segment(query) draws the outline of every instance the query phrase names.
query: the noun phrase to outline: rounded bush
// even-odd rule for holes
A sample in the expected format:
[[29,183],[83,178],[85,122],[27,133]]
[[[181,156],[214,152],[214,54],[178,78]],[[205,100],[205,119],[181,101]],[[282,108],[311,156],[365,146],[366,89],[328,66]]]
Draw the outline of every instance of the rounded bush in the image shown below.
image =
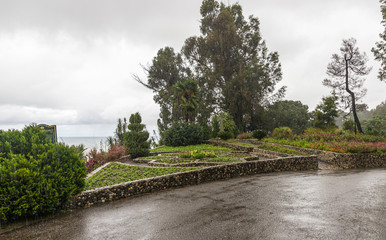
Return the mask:
[[355,130],[355,122],[351,119],[346,119],[343,123],[342,128],[343,130],[348,131],[354,132]]
[[260,140],[265,137],[267,136],[267,132],[264,130],[254,130],[252,133],[253,138],[255,138],[259,140]]
[[163,132],[163,140],[166,146],[181,146],[194,145],[199,144],[203,142],[203,132],[202,127],[196,124],[182,123],[174,123],[171,127]]
[[[64,204],[70,200],[72,196],[79,193],[84,189],[85,183],[86,171],[84,163],[81,159],[81,155],[76,147],[70,147],[63,144],[54,144],[48,143],[45,139],[45,133],[41,134],[39,128],[33,125],[25,128],[22,132],[14,131],[0,132],[0,222],[8,222],[19,218],[40,215],[54,212]],[[22,149],[18,146],[19,143],[26,147]],[[8,140],[12,138],[12,145]]]
[[221,131],[218,133],[218,137],[222,139],[223,140],[227,140],[233,138],[233,134],[231,132],[225,131]]
[[289,139],[293,137],[293,135],[292,130],[288,127],[281,127],[279,128],[275,128],[272,133],[272,137],[274,138],[281,139]]

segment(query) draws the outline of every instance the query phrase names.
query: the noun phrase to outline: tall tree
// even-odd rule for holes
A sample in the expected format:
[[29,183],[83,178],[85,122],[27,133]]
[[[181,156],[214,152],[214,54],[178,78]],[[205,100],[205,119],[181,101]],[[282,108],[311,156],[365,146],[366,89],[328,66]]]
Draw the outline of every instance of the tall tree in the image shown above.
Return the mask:
[[[255,128],[261,124],[259,115],[263,109],[262,105],[266,104],[269,96],[274,92],[276,83],[282,79],[281,66],[276,52],[270,53],[261,37],[258,19],[251,15],[247,21],[243,15],[241,6],[237,4],[227,6],[214,0],[203,0],[200,10],[202,16],[200,29],[202,35],[198,37],[192,37],[186,40],[182,52],[189,62],[192,70],[197,77],[200,88],[205,92],[203,96],[207,105],[213,109],[217,108],[230,113],[239,128],[243,130]],[[282,88],[277,96],[283,96],[285,88]]]
[[381,41],[377,42],[375,47],[371,49],[375,57],[375,59],[381,63],[381,68],[380,68],[378,73],[378,77],[380,81],[385,81],[386,83],[386,0],[380,0],[381,6],[381,10],[383,18],[382,22],[381,22],[384,28],[384,30],[380,35]]
[[187,78],[189,74],[189,69],[185,68],[181,54],[175,53],[173,48],[169,47],[166,47],[159,50],[156,57],[153,58],[151,67],[143,67],[143,68],[147,74],[147,84],[136,75],[132,76],[140,83],[153,91],[155,95],[153,96],[154,101],[160,105],[160,117],[157,122],[160,133],[171,126],[171,123],[181,117],[176,113],[180,110],[174,108],[173,90],[173,86],[179,82],[184,82]]
[[[200,10],[201,16],[200,36],[191,37],[186,40],[180,53],[175,53],[173,49],[168,47],[161,49],[153,60],[152,65],[144,70],[147,72],[147,82],[140,80],[138,76],[134,76],[140,83],[153,90],[155,94],[154,99],[156,103],[160,104],[161,109],[160,118],[158,124],[160,132],[170,127],[171,123],[183,119],[189,121],[195,121],[205,128],[208,124],[213,113],[222,111],[229,112],[239,128],[243,130],[251,130],[262,125],[261,114],[272,98],[278,99],[284,95],[285,87],[281,88],[275,95],[275,85],[282,79],[281,67],[278,54],[269,52],[260,34],[259,20],[251,15],[247,21],[244,17],[241,6],[237,4],[227,6],[214,0],[203,0]],[[193,98],[187,99],[185,94],[181,95],[183,86],[188,79],[196,82],[197,90]]]
[[364,133],[363,132],[356,110],[356,102],[366,94],[366,90],[363,86],[364,78],[362,77],[366,75],[372,70],[366,64],[368,60],[365,53],[360,54],[358,47],[356,47],[356,41],[354,38],[344,39],[340,50],[340,54],[332,54],[332,62],[329,63],[327,67],[327,74],[330,78],[323,81],[324,85],[332,88],[339,98],[345,109],[349,109],[353,114],[354,121],[357,128],[360,133]]

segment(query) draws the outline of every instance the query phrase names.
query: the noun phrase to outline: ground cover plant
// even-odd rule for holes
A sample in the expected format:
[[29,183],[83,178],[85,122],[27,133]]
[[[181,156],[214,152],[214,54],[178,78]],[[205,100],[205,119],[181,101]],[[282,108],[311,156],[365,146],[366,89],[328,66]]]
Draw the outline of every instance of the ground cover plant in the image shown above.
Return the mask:
[[256,147],[256,145],[254,144],[242,142],[238,141],[234,139],[230,139],[232,140],[227,140],[227,142],[241,146],[250,147]]
[[179,156],[179,158],[187,158],[196,159],[211,158],[215,158],[216,156],[217,155],[213,152],[209,152],[194,150],[187,153],[181,153]]
[[234,162],[241,162],[243,158],[252,156],[249,154],[238,153],[220,152],[211,152],[209,153],[217,155],[214,157],[191,158],[186,158],[180,157],[181,155],[180,153],[176,153],[175,152],[173,156],[165,156],[165,158],[160,158],[157,162],[161,163],[174,164],[184,163],[201,162],[221,163]]
[[150,152],[163,152],[182,151],[195,151],[193,150],[202,151],[233,151],[233,149],[224,147],[210,145],[208,144],[201,144],[199,145],[190,145],[186,146],[174,147],[165,146],[158,148],[149,150],[151,151]]
[[323,131],[315,129],[307,129],[304,134],[299,135],[295,135],[289,138],[264,138],[263,141],[306,148],[310,148],[341,153],[373,153],[386,154],[386,142],[384,137],[378,136],[369,135],[361,134],[354,134],[349,132],[339,131]]
[[294,155],[307,155],[307,154],[297,151],[296,150],[281,146],[272,145],[268,144],[256,144],[240,142],[236,140],[228,140],[228,142],[238,145],[242,146],[251,147],[273,151],[283,153]]
[[194,167],[185,168],[165,167],[161,168],[157,167],[148,167],[125,165],[116,163],[112,163],[107,166],[86,180],[86,189],[88,190],[97,188],[121,183],[131,181],[143,179],[158,176],[170,174],[180,172],[182,172],[199,169]]
[[307,154],[297,151],[296,150],[281,146],[276,145],[264,144],[262,145],[258,145],[257,148],[267,150],[283,153],[294,155],[307,155]]

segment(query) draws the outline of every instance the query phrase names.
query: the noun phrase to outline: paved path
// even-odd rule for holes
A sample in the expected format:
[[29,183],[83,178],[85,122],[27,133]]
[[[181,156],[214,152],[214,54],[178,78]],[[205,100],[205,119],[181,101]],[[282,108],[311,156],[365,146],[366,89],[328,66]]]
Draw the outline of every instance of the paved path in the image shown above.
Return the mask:
[[204,184],[150,194],[71,212],[17,230],[0,236],[0,239],[166,239],[315,239],[363,239],[382,240],[386,239],[386,168],[367,170],[347,170],[339,171],[323,170],[307,172],[299,172],[264,174]]

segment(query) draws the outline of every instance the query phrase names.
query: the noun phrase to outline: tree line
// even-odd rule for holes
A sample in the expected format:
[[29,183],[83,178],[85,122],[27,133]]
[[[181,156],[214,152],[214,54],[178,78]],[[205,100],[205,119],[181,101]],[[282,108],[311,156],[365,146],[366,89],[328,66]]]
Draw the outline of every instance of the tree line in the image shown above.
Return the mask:
[[[339,54],[332,54],[332,60],[327,67],[328,78],[323,81],[324,85],[332,88],[332,96],[324,97],[313,113],[308,112],[308,107],[299,101],[283,100],[285,93],[286,87],[277,88],[277,84],[282,80],[282,74],[279,54],[268,50],[260,32],[260,23],[258,18],[252,15],[246,18],[243,14],[242,7],[238,3],[229,5],[213,0],[204,0],[200,8],[201,17],[200,22],[200,35],[187,38],[179,52],[170,47],[160,49],[149,67],[143,67],[148,76],[146,80],[141,79],[135,74],[134,78],[140,83],[154,92],[154,101],[160,105],[160,114],[157,123],[161,138],[164,132],[177,122],[183,122],[201,125],[208,138],[213,127],[213,118],[223,113],[228,114],[234,122],[238,132],[244,132],[260,129],[270,130],[279,126],[290,126],[296,132],[301,132],[308,126],[323,127],[335,125],[334,120],[338,115],[338,107],[352,115],[355,123],[355,131],[364,132],[356,112],[362,105],[357,102],[367,93],[363,85],[366,76],[372,68],[367,67],[367,55],[359,51],[354,38],[344,39]],[[380,80],[384,82],[385,60],[385,32],[383,32],[379,41],[372,50],[376,60],[382,61],[378,76]],[[382,23],[385,27],[385,0],[380,0],[383,17]]]

